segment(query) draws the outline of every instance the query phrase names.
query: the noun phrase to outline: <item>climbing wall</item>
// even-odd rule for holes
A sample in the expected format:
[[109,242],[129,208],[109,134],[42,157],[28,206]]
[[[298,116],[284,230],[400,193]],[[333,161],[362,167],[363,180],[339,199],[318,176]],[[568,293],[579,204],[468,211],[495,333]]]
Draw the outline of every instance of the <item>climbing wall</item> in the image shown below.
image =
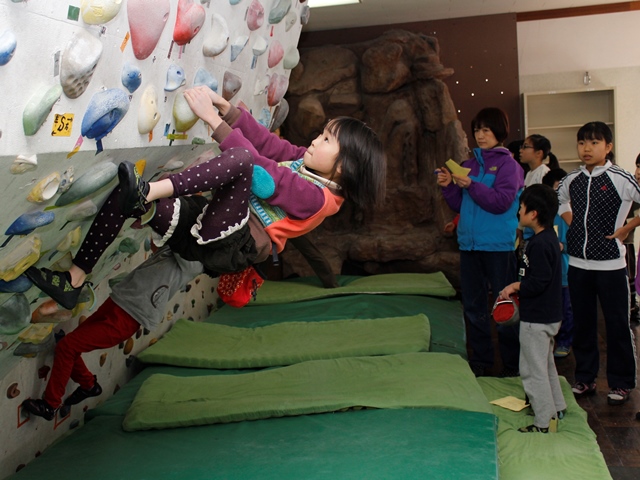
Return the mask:
[[[31,265],[66,270],[101,204],[117,182],[117,165],[124,160],[133,161],[149,180],[215,155],[218,151],[207,126],[193,115],[182,95],[186,88],[203,84],[236,104],[243,103],[261,123],[274,131],[289,113],[285,95],[291,70],[299,61],[297,45],[302,25],[308,20],[309,7],[297,0],[78,0],[74,2],[35,0],[0,0],[0,90],[3,96],[0,123],[0,219],[0,335],[0,478],[4,478],[29,462],[57,438],[82,422],[83,407],[95,405],[121,387],[130,377],[136,354],[164,333],[176,318],[203,319],[216,303],[212,279],[201,275],[173,300],[158,331],[141,330],[129,340],[111,349],[93,352],[84,357],[90,369],[97,374],[106,393],[73,408],[67,417],[59,413],[52,422],[26,417],[19,408],[23,399],[41,396],[50,372],[56,339],[72,330],[109,296],[109,285],[151,255],[150,230],[131,227],[130,220],[95,268],[90,279],[95,284],[95,296],[87,292],[74,310],[64,310],[34,288],[22,273]],[[68,385],[69,394],[77,385]]]

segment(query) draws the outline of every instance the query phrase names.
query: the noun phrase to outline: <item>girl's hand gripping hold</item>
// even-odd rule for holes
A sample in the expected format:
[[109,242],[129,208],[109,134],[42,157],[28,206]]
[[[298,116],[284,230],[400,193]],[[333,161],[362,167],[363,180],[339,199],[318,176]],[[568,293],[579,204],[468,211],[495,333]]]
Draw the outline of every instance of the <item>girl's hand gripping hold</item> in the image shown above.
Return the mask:
[[216,110],[212,101],[206,90],[208,90],[213,93],[208,87],[198,87],[189,89],[184,92],[184,97],[194,114],[207,123],[215,130],[223,121]]

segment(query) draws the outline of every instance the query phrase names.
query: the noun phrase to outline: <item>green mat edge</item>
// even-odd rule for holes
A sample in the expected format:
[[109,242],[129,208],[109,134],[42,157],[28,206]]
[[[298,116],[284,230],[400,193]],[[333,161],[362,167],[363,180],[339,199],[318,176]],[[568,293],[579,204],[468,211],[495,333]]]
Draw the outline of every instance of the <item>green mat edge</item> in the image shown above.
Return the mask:
[[[180,318],[174,325],[158,342],[139,353],[137,360],[149,364],[161,364],[194,368],[221,369],[236,369],[284,366],[304,361],[358,356],[385,355],[400,353],[429,351],[431,342],[431,331],[429,317],[424,312],[413,315],[375,318],[371,319],[351,319],[329,320],[320,322],[304,321],[277,323],[259,327],[238,327],[214,323],[195,322]],[[274,345],[266,345],[262,355],[259,350],[260,346],[251,343],[253,334],[257,331],[267,331],[270,336],[283,335],[299,328],[300,335],[309,333],[309,329],[335,331],[334,335],[341,335],[340,329],[360,327],[364,330],[370,328],[375,331],[380,326],[390,329],[396,323],[398,332],[410,336],[401,339],[395,338],[394,343],[385,343],[383,338],[380,343],[363,346],[357,337],[341,337],[343,344],[334,346],[331,342],[326,345],[326,350],[314,350],[314,346],[309,346],[309,350],[305,350],[304,339],[294,345],[283,344],[277,346],[290,353],[276,355],[273,351]],[[241,336],[246,332],[247,341],[239,340],[239,349],[232,352],[227,351],[219,353],[221,346],[218,342],[219,337],[225,340],[224,331],[233,332]],[[415,335],[420,329],[422,337]],[[344,344],[348,340],[353,340],[352,344]],[[186,339],[185,334],[195,338]]]
[[[425,352],[388,355],[386,356],[343,357],[338,359],[315,360],[284,367],[262,370],[247,374],[248,379],[241,379],[242,375],[234,375],[222,377],[202,376],[208,383],[223,382],[218,388],[229,389],[228,382],[232,382],[232,396],[210,398],[214,406],[233,405],[230,411],[213,411],[211,405],[205,405],[205,413],[194,416],[193,406],[196,412],[202,409],[211,386],[207,386],[206,393],[181,390],[181,386],[194,382],[194,377],[175,377],[163,374],[154,374],[147,378],[141,386],[126,413],[123,425],[124,431],[134,431],[183,427],[263,419],[272,417],[293,416],[337,411],[347,407],[359,407],[366,403],[353,403],[353,398],[338,390],[330,394],[332,405],[328,406],[322,398],[314,399],[312,404],[305,404],[310,398],[308,390],[301,399],[302,403],[297,405],[285,402],[277,405],[277,410],[248,410],[246,404],[237,410],[236,404],[229,401],[244,402],[238,396],[237,379],[255,389],[255,382],[270,395],[271,383],[265,388],[263,377],[288,378],[289,387],[299,388],[300,378],[309,386],[309,374],[320,369],[335,373],[336,363],[365,362],[363,372],[372,371],[369,363],[380,365],[383,371],[388,368],[387,362],[399,362],[392,367],[415,369],[425,363],[429,364],[426,372],[443,372],[451,378],[452,373],[456,379],[446,390],[448,394],[454,384],[464,396],[455,401],[450,398],[447,402],[440,398],[436,402],[431,393],[420,398],[420,404],[411,404],[418,399],[410,395],[400,401],[379,398],[367,404],[381,408],[444,408],[491,413],[492,409],[465,360],[456,354]],[[177,413],[177,419],[159,415],[159,410],[168,406]],[[437,375],[429,377],[442,387],[446,382]],[[416,374],[409,370],[409,377],[402,377],[403,382]],[[257,396],[253,395],[248,401],[255,404]],[[307,372],[299,377],[299,370],[306,368]],[[355,396],[366,395],[365,391],[357,391]],[[287,372],[285,377],[278,376],[279,372]],[[189,392],[185,394],[173,394],[180,391]],[[447,364],[447,371],[440,368]],[[355,372],[349,367],[348,372]]]
[[[344,278],[338,277],[340,286],[333,288],[323,288],[314,277],[300,278],[291,280],[273,281],[266,280],[259,290],[255,300],[248,302],[247,307],[285,303],[356,294],[395,294],[422,295],[449,298],[456,296],[456,292],[442,271],[430,273],[402,273],[380,274],[360,277],[352,276]],[[427,288],[410,287],[411,280],[419,280],[426,283],[433,283]],[[398,280],[408,281],[410,285],[394,285]],[[381,286],[370,285],[379,282],[383,282]]]

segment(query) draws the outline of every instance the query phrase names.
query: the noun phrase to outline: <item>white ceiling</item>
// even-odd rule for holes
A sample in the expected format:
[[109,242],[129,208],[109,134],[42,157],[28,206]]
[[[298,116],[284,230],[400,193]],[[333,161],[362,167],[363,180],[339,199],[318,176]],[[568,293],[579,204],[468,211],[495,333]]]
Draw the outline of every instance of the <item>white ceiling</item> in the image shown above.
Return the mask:
[[385,25],[452,18],[558,9],[585,6],[619,3],[620,0],[553,0],[549,1],[541,0],[361,0],[361,4],[347,5],[335,7],[312,8],[310,19],[302,31],[311,31],[328,30],[376,25]]

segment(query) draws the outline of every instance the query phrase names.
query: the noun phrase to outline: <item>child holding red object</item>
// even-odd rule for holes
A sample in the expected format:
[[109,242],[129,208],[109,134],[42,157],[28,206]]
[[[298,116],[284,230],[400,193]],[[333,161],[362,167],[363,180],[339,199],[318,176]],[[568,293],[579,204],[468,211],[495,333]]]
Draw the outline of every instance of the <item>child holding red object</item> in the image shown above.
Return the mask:
[[520,280],[506,286],[499,294],[500,298],[507,299],[515,293],[519,293],[520,333],[520,350],[519,367],[524,389],[535,415],[533,424],[518,429],[523,433],[555,431],[557,419],[566,408],[553,356],[554,337],[560,329],[562,318],[562,275],[560,245],[553,228],[554,219],[558,210],[558,202],[556,192],[547,185],[535,184],[526,188],[520,197],[519,222],[521,226],[531,228],[534,234],[527,243],[519,272]]

